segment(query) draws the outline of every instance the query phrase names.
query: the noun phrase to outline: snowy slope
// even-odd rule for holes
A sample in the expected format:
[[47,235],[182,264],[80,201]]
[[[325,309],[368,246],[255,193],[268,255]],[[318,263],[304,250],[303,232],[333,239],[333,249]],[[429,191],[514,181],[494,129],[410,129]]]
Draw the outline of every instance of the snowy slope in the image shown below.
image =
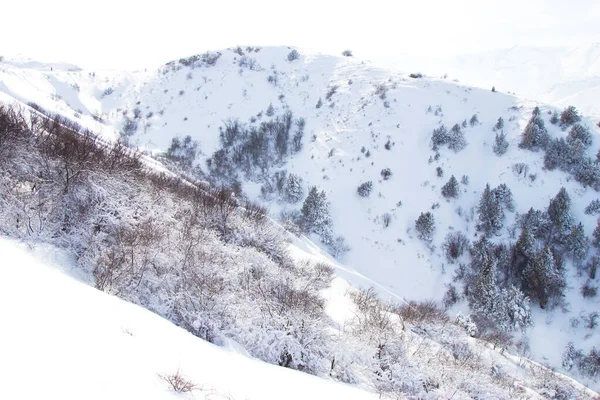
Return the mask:
[[[0,301],[4,327],[0,333],[0,372],[3,377],[0,387],[0,398],[9,399],[108,399],[166,399],[187,398],[228,399],[280,399],[283,393],[289,399],[324,398],[375,399],[376,395],[363,390],[261,362],[241,354],[233,344],[228,348],[220,348],[199,339],[146,310],[98,291],[69,276],[72,266],[69,259],[56,250],[46,247],[33,252],[15,241],[0,237],[3,273],[0,282]],[[198,386],[198,390],[182,395],[174,392],[160,376],[178,372]]]
[[[510,95],[476,89],[440,79],[412,79],[401,73],[375,67],[355,58],[301,52],[301,59],[291,62],[287,61],[288,48],[279,47],[248,53],[261,67],[254,70],[239,65],[240,55],[225,49],[215,67],[189,68],[176,64],[156,70],[133,73],[86,71],[40,64],[34,67],[10,62],[0,63],[0,90],[21,101],[34,101],[44,108],[65,114],[109,138],[116,138],[123,122],[123,111],[141,110],[140,127],[131,142],[150,152],[165,151],[174,136],[190,135],[200,142],[201,152],[198,162],[202,167],[219,145],[218,129],[226,118],[234,117],[248,123],[271,103],[278,114],[287,108],[307,120],[303,151],[288,160],[284,168],[301,176],[307,185],[316,185],[324,189],[331,204],[335,232],[344,235],[352,249],[342,261],[345,277],[365,276],[351,282],[364,286],[373,283],[381,285],[383,291],[407,299],[441,299],[456,267],[447,263],[440,250],[445,234],[453,229],[465,232],[472,240],[475,236],[474,223],[468,216],[477,203],[486,184],[506,183],[514,194],[517,212],[524,213],[531,207],[543,209],[563,185],[572,197],[575,217],[584,223],[586,234],[590,237],[597,220],[582,211],[598,195],[593,190],[584,188],[564,173],[543,171],[543,155],[516,148],[520,135],[536,103]],[[568,299],[571,309],[566,313],[535,310],[535,327],[529,331],[532,358],[558,366],[567,341],[574,341],[586,349],[598,344],[596,337],[581,329],[571,329],[570,318],[598,308],[598,299],[581,299],[579,288],[585,279],[570,268]],[[439,162],[429,163],[431,131],[441,122],[448,127],[468,119],[477,114],[480,123],[466,128],[467,149],[457,154],[443,149]],[[440,206],[434,210],[437,223],[433,252],[414,236],[414,222],[421,212],[428,211],[437,202]],[[501,159],[492,153],[493,127],[499,117],[504,118],[510,147]],[[440,187],[452,176],[469,175],[469,185],[462,185],[459,200],[447,201],[440,196]],[[369,200],[356,196],[356,186],[367,180],[374,181],[374,190]],[[524,161],[535,180],[514,175],[512,165]],[[244,181],[244,190],[252,198],[259,199],[260,184]],[[292,207],[276,202],[268,202],[272,216]],[[598,128],[587,119],[596,141],[589,154],[594,154],[598,146]],[[593,89],[585,81],[577,91],[593,97]],[[392,215],[391,226],[384,228],[380,217],[386,212]],[[390,167],[393,174],[390,180],[382,180],[380,170]],[[547,123],[552,136],[565,136],[563,131]],[[386,87],[385,100],[375,94],[378,84]],[[326,102],[326,92],[335,84],[338,91]],[[588,64],[591,75],[596,72],[593,53]],[[277,85],[268,82],[266,77],[275,75],[279,76]],[[443,179],[436,176],[437,165],[444,169]],[[320,97],[325,102],[321,109],[314,108]],[[452,311],[469,311],[464,303]],[[383,148],[388,139],[394,144],[390,150]],[[361,150],[363,146],[371,153],[368,159]],[[507,240],[511,235],[505,231],[500,240]],[[510,64],[509,71],[525,67]],[[558,95],[568,99],[572,90]],[[507,227],[516,215],[509,214]],[[542,106],[543,113],[555,108]]]
[[571,47],[546,47],[516,46],[512,48],[447,57],[419,57],[405,56],[388,64],[407,72],[419,71],[436,76],[447,74],[449,79],[457,79],[464,83],[484,88],[495,86],[498,90],[516,92],[519,96],[563,107],[572,104],[579,108],[584,114],[596,118],[600,118],[600,109],[596,100],[600,90],[600,43]]

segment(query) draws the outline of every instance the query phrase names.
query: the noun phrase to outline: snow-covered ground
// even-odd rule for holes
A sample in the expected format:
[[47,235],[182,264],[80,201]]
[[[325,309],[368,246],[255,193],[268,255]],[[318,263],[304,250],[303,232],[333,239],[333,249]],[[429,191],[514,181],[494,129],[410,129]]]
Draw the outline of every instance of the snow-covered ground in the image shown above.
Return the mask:
[[[0,372],[2,379],[0,398],[7,399],[182,399],[279,399],[283,397],[291,399],[377,399],[376,395],[364,390],[262,362],[245,355],[234,342],[223,348],[208,343],[148,311],[97,290],[74,278],[77,271],[67,256],[50,247],[43,247],[32,250],[15,241],[0,237],[2,276],[0,283],[0,309],[3,321],[0,333]],[[177,394],[162,377],[178,373],[198,386],[192,393]]]
[[[514,194],[517,213],[525,213],[531,206],[542,210],[563,185],[570,192],[575,218],[583,222],[588,237],[596,226],[596,218],[583,214],[583,209],[599,195],[590,188],[585,189],[564,172],[543,170],[543,154],[517,149],[521,133],[536,102],[504,93],[517,71],[535,72],[536,68],[510,62],[495,85],[499,92],[492,93],[483,79],[484,90],[457,84],[450,79],[412,79],[402,73],[375,67],[356,58],[305,53],[300,48],[301,58],[291,62],[286,59],[289,48],[277,47],[246,54],[261,66],[253,70],[239,65],[240,55],[225,49],[215,67],[188,68],[178,65],[134,73],[82,71],[72,66],[7,61],[0,64],[0,93],[23,102],[33,101],[50,111],[62,113],[110,139],[116,139],[123,122],[123,113],[139,108],[141,113],[138,130],[131,142],[150,152],[165,151],[173,137],[189,135],[200,142],[201,152],[198,162],[201,167],[219,146],[218,128],[230,116],[247,123],[272,104],[278,114],[286,109],[307,120],[303,151],[288,159],[284,168],[301,176],[306,185],[316,185],[325,190],[331,204],[335,232],[344,236],[352,249],[338,264],[339,275],[359,286],[376,285],[382,293],[406,299],[441,299],[456,267],[447,263],[439,250],[447,232],[460,229],[473,239],[476,234],[471,214],[487,182],[494,186],[505,182]],[[587,350],[598,343],[597,335],[571,326],[570,319],[599,308],[598,299],[583,299],[578,292],[584,280],[572,267],[568,272],[569,287],[566,298],[570,305],[568,312],[534,310],[535,326],[528,332],[532,358],[559,367],[561,354],[570,340]],[[441,123],[449,127],[468,119],[476,114],[479,122],[465,129],[468,146],[458,154],[442,149],[439,161],[429,163],[431,131]],[[434,206],[437,225],[433,252],[415,237],[414,219]],[[510,148],[501,159],[491,151],[494,138],[492,127],[502,116]],[[461,185],[460,199],[447,201],[440,194],[440,189],[450,176],[469,176],[469,185]],[[588,83],[598,67],[592,55],[585,80],[577,91],[578,98],[594,99],[594,86]],[[578,104],[571,90],[554,87],[558,104]],[[355,194],[359,183],[371,180],[375,187],[369,200]],[[531,88],[532,93],[548,90],[549,78],[542,74],[536,79],[526,75],[523,81],[543,82],[543,86]],[[540,105],[552,137],[566,134],[548,122],[551,106]],[[244,181],[244,190],[251,198],[260,199],[260,184]],[[530,177],[515,176],[511,167],[518,162],[528,163]],[[592,156],[598,148],[598,129],[592,119],[586,119],[596,142],[589,151]],[[266,203],[274,217],[289,206],[273,200]],[[384,168],[392,169],[392,178],[384,181],[379,173]],[[389,228],[382,225],[382,215],[390,212],[392,219]],[[543,56],[535,61],[555,65],[552,57]],[[326,92],[335,85],[338,91],[327,102]],[[507,229],[497,241],[508,241],[511,233]],[[469,312],[464,302],[451,311]],[[412,68],[406,72],[429,72],[427,68]],[[477,63],[467,71],[487,70]],[[277,85],[267,82],[267,76],[277,76]],[[511,225],[516,214],[509,214],[505,226]],[[436,166],[443,168],[443,179],[436,175]],[[568,79],[573,79],[583,67],[577,67]],[[598,109],[581,107],[595,116]],[[320,109],[315,107],[320,97],[324,103]],[[383,146],[390,140],[390,151]]]
[[498,90],[505,92],[514,92],[519,96],[562,107],[575,104],[585,115],[600,119],[600,107],[597,100],[600,94],[600,43],[570,47],[548,47],[516,46],[512,48],[460,55],[449,57],[427,57],[399,56],[385,63],[406,72],[420,72],[433,76],[448,75],[448,79],[457,79],[463,83],[488,89],[495,85]]

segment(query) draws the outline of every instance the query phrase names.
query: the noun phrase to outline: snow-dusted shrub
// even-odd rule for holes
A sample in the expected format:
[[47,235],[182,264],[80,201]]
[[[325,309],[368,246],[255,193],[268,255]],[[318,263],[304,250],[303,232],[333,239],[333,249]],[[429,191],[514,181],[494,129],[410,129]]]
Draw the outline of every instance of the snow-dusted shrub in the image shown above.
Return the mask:
[[398,306],[394,311],[405,321],[416,325],[420,325],[425,323],[442,322],[446,322],[450,319],[445,312],[436,302],[430,300],[428,301],[409,301],[408,303],[404,303]]
[[476,324],[473,322],[470,316],[463,316],[463,315],[459,313],[456,317],[454,323],[461,327],[467,332],[469,336],[473,337],[477,337],[479,335],[479,331]]
[[388,227],[390,224],[392,219],[392,215],[391,214],[386,212],[382,216],[382,220],[384,227]]
[[326,100],[330,100],[335,93],[337,93],[338,85],[334,85],[329,87],[327,92],[326,95]]
[[409,74],[409,78],[410,77],[414,79],[418,79],[423,77],[423,74],[418,72],[417,73],[413,73]]
[[595,298],[597,295],[598,291],[598,287],[591,284],[591,283],[588,279],[582,286],[580,290],[581,295],[585,298]]
[[437,177],[443,177],[444,173],[442,168],[439,166],[437,167],[436,168],[436,173]]
[[446,236],[443,247],[446,257],[449,262],[452,262],[462,256],[469,248],[470,242],[466,235],[461,232],[449,232]]
[[321,98],[320,97],[316,105],[317,110],[318,109],[322,107],[323,103]]
[[294,49],[290,51],[287,56],[287,60],[291,62],[299,58],[300,56],[299,52],[295,49]]
[[124,120],[120,133],[122,140],[126,140],[135,134],[138,128],[138,124],[136,120],[125,117]]
[[362,197],[369,197],[372,191],[373,185],[372,181],[368,181],[359,185],[357,189],[358,194]]
[[352,57],[353,55],[352,51],[350,50],[344,50],[342,53],[342,55],[348,57]]
[[470,126],[474,126],[479,124],[479,120],[477,114],[475,114],[470,118],[469,122]]
[[390,168],[383,168],[380,173],[384,180],[388,180],[391,177],[392,173]]
[[170,146],[165,154],[166,159],[176,164],[180,168],[184,170],[191,168],[196,158],[197,153],[199,152],[198,148],[199,146],[197,141],[193,141],[188,134],[183,140],[177,137],[173,138]]

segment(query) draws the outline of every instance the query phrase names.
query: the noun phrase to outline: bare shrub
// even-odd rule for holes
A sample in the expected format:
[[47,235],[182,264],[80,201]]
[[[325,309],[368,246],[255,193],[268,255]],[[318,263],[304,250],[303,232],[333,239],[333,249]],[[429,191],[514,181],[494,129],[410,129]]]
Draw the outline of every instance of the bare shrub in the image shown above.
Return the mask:
[[197,385],[191,381],[185,378],[181,375],[179,370],[173,374],[163,375],[159,375],[159,377],[170,385],[171,389],[178,393],[184,393],[191,392],[195,390],[199,389]]
[[403,320],[411,323],[420,324],[428,322],[433,323],[445,323],[449,321],[449,318],[442,308],[433,300],[429,300],[425,301],[410,301],[397,307],[395,311]]
[[443,247],[446,257],[449,262],[453,262],[464,254],[465,251],[469,249],[470,244],[469,240],[466,235],[461,232],[452,232],[447,234],[444,242]]

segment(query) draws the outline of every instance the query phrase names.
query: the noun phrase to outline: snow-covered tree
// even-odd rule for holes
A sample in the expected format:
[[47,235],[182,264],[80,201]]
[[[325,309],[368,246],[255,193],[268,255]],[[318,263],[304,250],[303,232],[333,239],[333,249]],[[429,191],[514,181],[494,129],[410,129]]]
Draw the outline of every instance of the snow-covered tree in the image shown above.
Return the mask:
[[587,254],[589,247],[589,241],[585,234],[583,225],[581,222],[578,224],[573,226],[569,235],[566,240],[566,248],[568,252],[575,261],[582,261]]
[[275,113],[274,108],[272,104],[273,103],[270,103],[266,111],[265,115],[270,117],[274,115]]
[[600,199],[595,199],[585,208],[584,213],[587,215],[595,215],[599,213],[600,213]]
[[571,214],[571,200],[566,190],[563,186],[554,198],[550,200],[547,213],[552,224],[552,229],[551,233],[559,238],[569,233],[573,222],[573,218]]
[[515,207],[514,202],[511,190],[506,184],[502,183],[499,186],[492,190],[492,193],[496,198],[502,207],[509,211],[513,212]]
[[542,308],[546,307],[551,299],[561,297],[566,285],[563,271],[557,265],[551,250],[547,245],[542,250],[535,261],[527,266],[523,273],[523,289],[531,298],[537,300]]
[[469,123],[472,126],[478,125],[479,121],[477,114],[475,114],[470,118]]
[[442,195],[447,198],[457,198],[459,194],[459,185],[457,179],[452,175],[449,180],[446,184],[442,186],[441,191]]
[[301,177],[295,174],[290,173],[287,178],[284,189],[284,193],[286,201],[290,203],[296,203],[300,201],[304,195],[303,181]]
[[513,276],[520,280],[523,276],[523,272],[535,261],[537,252],[536,248],[535,239],[528,229],[523,229],[520,235],[515,247],[513,267]]
[[435,231],[435,222],[433,214],[430,211],[425,213],[421,213],[417,220],[415,222],[415,228],[417,232],[419,239],[426,241],[430,241],[433,239],[433,235]]
[[331,241],[331,227],[332,223],[330,215],[330,204],[327,200],[325,192],[323,190],[319,192],[316,186],[312,186],[309,191],[307,198],[305,200],[301,209],[302,226],[306,233],[314,233],[320,236],[325,241]]
[[499,234],[503,226],[503,221],[505,216],[503,207],[497,197],[490,188],[489,184],[487,184],[479,203],[478,210],[479,216],[477,228],[478,230],[483,232],[487,237]]
[[568,106],[560,115],[560,125],[563,130],[572,125],[580,121],[581,117],[577,110],[574,106]]
[[595,248],[600,249],[600,220],[594,230],[592,237],[592,243],[591,243]]
[[495,123],[494,130],[502,130],[504,126],[504,121],[502,117],[499,117],[496,124]]
[[495,140],[493,146],[493,150],[496,155],[500,156],[506,153],[507,150],[509,145],[508,141],[506,139],[506,134],[502,132],[495,134]]
[[[467,144],[461,127],[456,123],[452,128],[449,133],[448,144],[448,148],[456,152],[458,152],[466,147]],[[476,115],[473,116],[476,117]]]
[[578,123],[575,123],[570,130],[567,137],[567,142],[572,145],[577,140],[581,141],[585,147],[585,148],[589,148],[593,142],[593,138],[589,128]]
[[502,325],[505,331],[515,331],[520,330],[522,331],[533,325],[531,317],[531,312],[529,302],[529,298],[523,294],[524,293],[512,284],[508,290],[503,289],[502,294],[502,298],[506,314],[506,319],[504,320]]
[[521,141],[518,147],[532,150],[545,149],[548,143],[549,139],[548,133],[538,107],[536,107],[533,112],[532,116],[525,128],[522,134]]

